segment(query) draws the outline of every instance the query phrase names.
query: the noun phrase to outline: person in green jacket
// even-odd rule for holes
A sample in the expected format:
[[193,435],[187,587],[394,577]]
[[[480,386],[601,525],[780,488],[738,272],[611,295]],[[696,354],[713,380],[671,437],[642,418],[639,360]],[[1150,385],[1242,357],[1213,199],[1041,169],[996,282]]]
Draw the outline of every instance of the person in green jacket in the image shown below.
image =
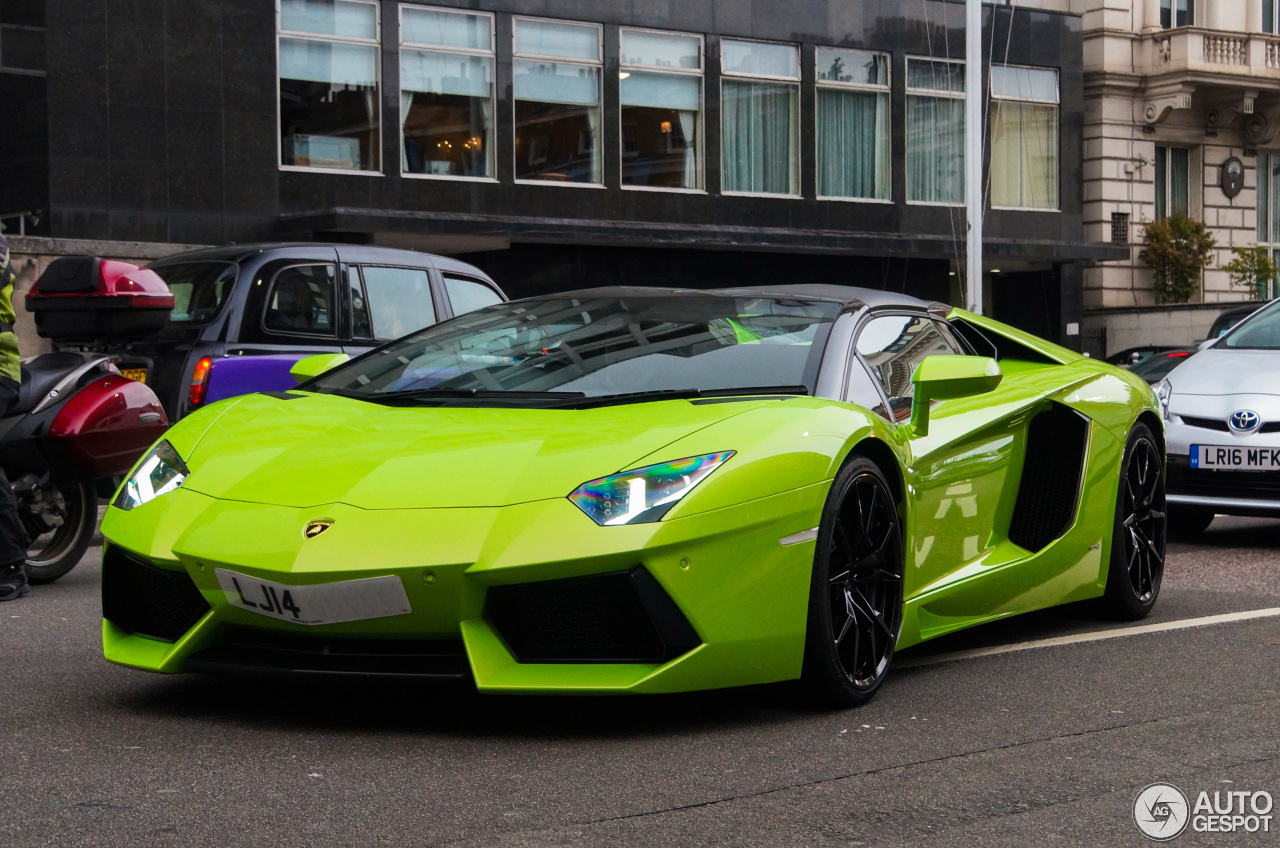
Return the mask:
[[[18,514],[16,498],[4,471],[0,467],[0,601],[12,600],[25,596],[29,591],[26,568],[29,540]],[[14,330],[15,313],[12,300],[17,275],[12,269],[7,241],[0,234],[0,419],[4,416],[17,399],[21,384],[21,375],[17,335]]]

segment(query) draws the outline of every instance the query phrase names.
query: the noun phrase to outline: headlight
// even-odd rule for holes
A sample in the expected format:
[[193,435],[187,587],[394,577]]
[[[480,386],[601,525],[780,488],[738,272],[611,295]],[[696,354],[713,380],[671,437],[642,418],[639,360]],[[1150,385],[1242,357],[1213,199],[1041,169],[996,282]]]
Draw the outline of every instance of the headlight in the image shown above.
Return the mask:
[[733,455],[735,451],[725,451],[641,468],[584,483],[567,497],[600,526],[654,522],[660,520],[674,505],[704,479]]
[[1169,421],[1169,402],[1172,391],[1172,387],[1170,381],[1166,378],[1161,382],[1156,390],[1156,395],[1159,401],[1162,417],[1165,421]]
[[189,474],[188,468],[170,443],[165,440],[157,444],[143,459],[133,474],[125,483],[114,500],[112,505],[123,510],[130,510],[178,488],[182,485]]

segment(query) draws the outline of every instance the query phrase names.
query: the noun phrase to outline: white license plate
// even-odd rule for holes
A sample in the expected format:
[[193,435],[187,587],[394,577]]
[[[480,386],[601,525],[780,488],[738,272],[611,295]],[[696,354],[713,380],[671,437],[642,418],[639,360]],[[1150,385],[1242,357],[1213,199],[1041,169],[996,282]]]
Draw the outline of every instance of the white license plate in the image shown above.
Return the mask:
[[319,625],[402,615],[412,611],[400,577],[392,575],[364,579],[309,585],[291,585],[276,583],[222,569],[215,569],[216,575],[228,602],[232,606],[272,618],[304,625]]
[[1280,470],[1280,448],[1264,448],[1232,446],[1192,445],[1190,451],[1190,468],[1195,469],[1222,470],[1242,470],[1265,471]]

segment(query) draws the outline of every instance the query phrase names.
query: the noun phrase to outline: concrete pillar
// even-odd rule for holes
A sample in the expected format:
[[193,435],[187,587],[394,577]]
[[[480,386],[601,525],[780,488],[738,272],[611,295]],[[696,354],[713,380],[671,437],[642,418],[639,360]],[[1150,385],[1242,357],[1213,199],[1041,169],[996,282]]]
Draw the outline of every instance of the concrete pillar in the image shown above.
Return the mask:
[[1247,16],[1246,27],[1246,31],[1252,33],[1261,33],[1263,30],[1263,2],[1270,2],[1270,0],[1247,0],[1246,12]]
[[1143,5],[1142,34],[1149,34],[1162,30],[1160,18],[1160,0],[1142,0]]
[[1217,30],[1226,30],[1228,27],[1225,19],[1226,15],[1226,11],[1224,7],[1224,0],[1205,0],[1207,7],[1205,11],[1204,24],[1207,28]]

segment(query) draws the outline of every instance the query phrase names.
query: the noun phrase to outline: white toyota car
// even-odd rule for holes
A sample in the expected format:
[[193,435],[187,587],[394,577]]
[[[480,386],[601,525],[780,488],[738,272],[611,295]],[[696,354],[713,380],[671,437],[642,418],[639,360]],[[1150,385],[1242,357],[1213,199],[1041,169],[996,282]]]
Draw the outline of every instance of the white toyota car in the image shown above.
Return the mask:
[[1173,369],[1157,389],[1166,425],[1168,465],[1167,487],[1171,532],[1194,536],[1207,528],[1216,514],[1280,517],[1280,300],[1250,315],[1220,338]]

